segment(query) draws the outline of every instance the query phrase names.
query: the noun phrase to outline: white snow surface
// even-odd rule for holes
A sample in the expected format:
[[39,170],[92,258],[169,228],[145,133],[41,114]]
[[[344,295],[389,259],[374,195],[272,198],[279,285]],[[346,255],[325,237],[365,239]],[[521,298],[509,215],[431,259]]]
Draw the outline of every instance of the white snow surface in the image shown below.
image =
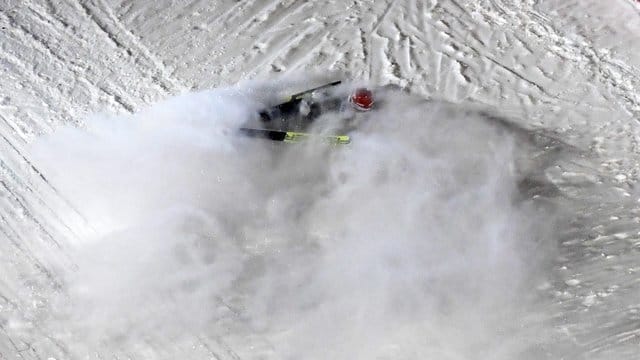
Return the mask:
[[[255,1],[5,0],[0,3],[0,145],[0,359],[637,359],[640,341],[640,228],[638,141],[640,113],[640,4],[630,0],[523,0]],[[351,146],[335,148],[313,143],[292,146],[236,137],[233,132],[266,103],[337,78],[348,80],[343,87],[397,85],[379,101],[383,105],[353,132]]]

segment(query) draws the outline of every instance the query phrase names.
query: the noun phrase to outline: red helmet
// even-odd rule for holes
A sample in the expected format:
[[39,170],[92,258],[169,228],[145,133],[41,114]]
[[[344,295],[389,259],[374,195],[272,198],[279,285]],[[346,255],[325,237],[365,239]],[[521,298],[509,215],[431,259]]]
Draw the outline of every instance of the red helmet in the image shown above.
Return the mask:
[[350,103],[358,110],[367,111],[371,109],[374,103],[373,95],[371,91],[365,88],[358,88],[353,92],[349,98]]

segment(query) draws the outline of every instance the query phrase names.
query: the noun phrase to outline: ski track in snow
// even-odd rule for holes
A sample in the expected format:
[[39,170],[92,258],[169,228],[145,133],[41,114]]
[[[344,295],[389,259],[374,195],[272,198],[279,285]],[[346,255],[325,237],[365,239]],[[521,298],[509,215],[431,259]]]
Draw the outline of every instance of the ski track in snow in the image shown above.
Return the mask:
[[[549,288],[549,313],[558,333],[555,347],[569,359],[636,359],[640,340],[640,266],[639,208],[634,201],[640,169],[637,155],[640,113],[640,19],[638,5],[625,0],[607,1],[460,0],[316,1],[161,1],[147,2],[118,0],[31,1],[6,0],[0,4],[0,63],[4,76],[0,86],[0,274],[0,358],[41,359],[70,359],[76,356],[76,344],[64,344],[38,325],[38,315],[47,308],[47,296],[62,289],[55,269],[74,267],[65,250],[70,242],[83,236],[70,231],[72,225],[87,221],[32,163],[25,151],[34,138],[66,124],[81,126],[85,115],[95,112],[131,113],[170,95],[272,76],[287,71],[335,70],[377,84],[394,83],[428,98],[488,105],[517,120],[522,126],[546,129],[564,135],[566,140],[602,159],[600,168],[557,168],[550,176],[567,185],[567,196],[582,205],[562,237],[553,270],[558,279]],[[93,349],[109,358],[134,358],[245,359],[271,355],[268,342],[258,336],[228,333],[222,325],[219,334],[197,335],[185,343],[166,343],[160,334],[131,349]],[[629,203],[580,202],[574,199],[589,197],[589,188],[571,185],[593,175],[611,182]],[[14,317],[34,325],[26,334],[7,322]],[[220,306],[228,308],[226,321],[233,322],[235,310],[220,298]]]

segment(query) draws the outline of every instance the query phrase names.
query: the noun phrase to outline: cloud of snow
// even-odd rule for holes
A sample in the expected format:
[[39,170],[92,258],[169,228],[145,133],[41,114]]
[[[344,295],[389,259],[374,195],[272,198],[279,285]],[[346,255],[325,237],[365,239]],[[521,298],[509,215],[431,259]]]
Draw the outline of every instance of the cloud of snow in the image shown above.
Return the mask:
[[382,109],[374,113],[352,134],[353,144],[339,149],[320,144],[285,145],[234,136],[234,129],[251,117],[263,99],[253,85],[180,96],[129,117],[99,116],[90,118],[85,129],[65,129],[39,141],[34,150],[40,167],[87,219],[81,241],[72,245],[77,268],[66,271],[64,295],[52,300],[52,325],[75,342],[78,353],[160,339],[179,347],[194,336],[235,343],[234,349],[250,358],[267,354],[274,358],[337,359],[410,359],[525,358],[540,339],[533,298],[552,227],[539,209],[519,193],[516,160],[522,144],[482,119],[476,112],[445,104],[423,102],[401,93],[389,93]]

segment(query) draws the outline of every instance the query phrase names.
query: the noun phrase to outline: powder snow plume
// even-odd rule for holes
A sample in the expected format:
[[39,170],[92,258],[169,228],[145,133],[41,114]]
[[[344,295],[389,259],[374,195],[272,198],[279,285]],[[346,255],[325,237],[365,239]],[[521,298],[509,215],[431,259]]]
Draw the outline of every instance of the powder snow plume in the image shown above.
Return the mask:
[[[476,112],[449,104],[427,102],[399,92],[389,94],[382,109],[375,112],[352,136],[352,145],[337,148],[315,143],[290,145],[237,137],[234,130],[253,115],[265,98],[260,95],[267,86],[244,85],[180,96],[131,116],[95,116],[87,119],[85,128],[66,128],[38,141],[33,151],[38,164],[87,219],[75,229],[82,234],[71,255],[78,269],[64,273],[64,289],[53,301],[45,323],[73,344],[72,353],[80,356],[154,338],[179,343],[195,335],[244,334],[244,343],[234,345],[244,358],[305,359],[536,358],[543,322],[535,316],[535,301],[531,291],[546,275],[541,265],[554,229],[544,212],[519,194],[516,160],[522,150],[515,138],[482,119]],[[256,344],[268,344],[264,353],[251,351]],[[274,89],[287,86],[276,82]]]

